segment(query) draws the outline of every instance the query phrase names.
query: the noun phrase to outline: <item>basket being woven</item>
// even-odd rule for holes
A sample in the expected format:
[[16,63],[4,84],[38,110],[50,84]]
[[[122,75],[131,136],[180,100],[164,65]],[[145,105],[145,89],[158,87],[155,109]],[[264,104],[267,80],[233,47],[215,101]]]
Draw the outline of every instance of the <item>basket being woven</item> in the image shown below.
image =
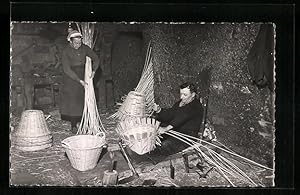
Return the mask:
[[134,91],[130,91],[119,109],[117,113],[119,119],[124,120],[128,117],[145,117],[146,111],[146,109],[145,96],[141,93]]
[[160,123],[160,122],[154,119],[146,117],[142,118],[136,118],[128,119],[124,121],[122,121],[118,124],[116,129],[118,133],[119,133],[122,140],[127,144],[130,149],[140,155],[144,154],[151,151],[155,149],[156,145],[157,135],[157,131],[159,127]]
[[104,133],[100,133],[100,135],[78,135],[72,136],[67,138],[62,141],[62,145],[64,148],[72,166],[74,168],[80,171],[85,171],[93,169],[96,166],[104,145],[106,144],[105,138],[105,134]]

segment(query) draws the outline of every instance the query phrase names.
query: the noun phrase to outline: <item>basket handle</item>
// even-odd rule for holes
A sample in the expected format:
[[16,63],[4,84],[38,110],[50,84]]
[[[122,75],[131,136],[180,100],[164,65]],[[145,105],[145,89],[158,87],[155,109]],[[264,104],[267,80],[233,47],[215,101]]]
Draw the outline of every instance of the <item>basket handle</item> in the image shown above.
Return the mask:
[[67,148],[71,148],[69,144],[63,141],[61,143],[63,147]]
[[[98,132],[95,136],[103,137],[105,140],[105,133],[103,132]],[[103,148],[107,148],[107,144],[105,143],[103,146]]]
[[103,132],[99,132],[95,135],[97,136],[101,136],[100,137],[104,136],[105,138],[105,133]]

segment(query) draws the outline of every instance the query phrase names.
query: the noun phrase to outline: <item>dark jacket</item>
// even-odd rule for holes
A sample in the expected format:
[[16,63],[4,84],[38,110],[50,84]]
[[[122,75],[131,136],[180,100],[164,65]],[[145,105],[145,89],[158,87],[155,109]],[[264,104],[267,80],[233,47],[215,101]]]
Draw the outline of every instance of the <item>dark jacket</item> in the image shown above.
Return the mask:
[[[179,106],[180,101],[176,102],[171,108],[167,109],[163,109],[157,114],[156,119],[162,122],[161,126],[173,125],[173,130],[196,137],[198,137],[198,131],[199,133],[203,115],[203,109],[202,105],[198,99],[194,99],[193,101],[188,104],[184,106],[180,107]],[[173,137],[163,134],[161,146],[157,146],[155,150],[140,156],[132,152],[131,157],[138,163],[144,161],[149,161],[151,158],[151,162],[155,164],[164,160],[168,156],[176,153],[181,151],[189,146],[185,143]]]
[[273,80],[274,74],[274,28],[272,24],[261,24],[260,30],[252,47],[248,55],[247,59],[248,69],[250,74],[252,78],[253,83],[260,88],[268,86],[271,91],[273,91],[274,79]]
[[180,132],[194,136],[197,136],[199,131],[203,116],[203,109],[202,105],[199,100],[195,98],[193,101],[184,106],[180,107],[179,106],[180,101],[176,102],[171,108],[167,109],[162,109],[158,114],[156,118],[158,120],[167,125],[172,125],[174,130]]

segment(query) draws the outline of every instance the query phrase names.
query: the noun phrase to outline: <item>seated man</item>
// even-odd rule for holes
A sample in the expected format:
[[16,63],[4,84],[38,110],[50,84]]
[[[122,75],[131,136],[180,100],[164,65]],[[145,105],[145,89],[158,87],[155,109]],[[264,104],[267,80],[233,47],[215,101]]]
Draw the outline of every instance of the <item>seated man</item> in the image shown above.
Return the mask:
[[[161,109],[158,104],[154,108],[155,113],[155,118],[161,122],[161,126],[159,129],[159,135],[170,130],[173,130],[196,137],[198,137],[198,135],[203,116],[203,108],[201,102],[196,97],[196,88],[194,84],[190,83],[185,83],[180,86],[180,100],[174,104],[171,108],[165,109]],[[157,146],[156,149],[142,156],[138,156],[134,154],[132,156],[135,161],[139,162],[147,160],[146,157],[153,162],[157,163],[162,160],[168,156],[179,152],[188,147],[187,144],[177,139],[167,135],[163,135],[161,146]]]

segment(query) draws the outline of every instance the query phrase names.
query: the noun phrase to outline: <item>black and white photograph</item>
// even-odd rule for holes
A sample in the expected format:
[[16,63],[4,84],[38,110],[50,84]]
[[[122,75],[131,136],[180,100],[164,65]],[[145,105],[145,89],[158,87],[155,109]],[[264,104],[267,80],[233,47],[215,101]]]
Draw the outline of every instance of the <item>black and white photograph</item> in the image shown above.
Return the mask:
[[264,188],[275,187],[276,167],[275,157],[276,69],[276,24],[271,22],[99,22],[67,21],[63,22],[10,21],[10,117],[9,182],[10,186],[119,187],[172,187],[176,188],[189,187]]

